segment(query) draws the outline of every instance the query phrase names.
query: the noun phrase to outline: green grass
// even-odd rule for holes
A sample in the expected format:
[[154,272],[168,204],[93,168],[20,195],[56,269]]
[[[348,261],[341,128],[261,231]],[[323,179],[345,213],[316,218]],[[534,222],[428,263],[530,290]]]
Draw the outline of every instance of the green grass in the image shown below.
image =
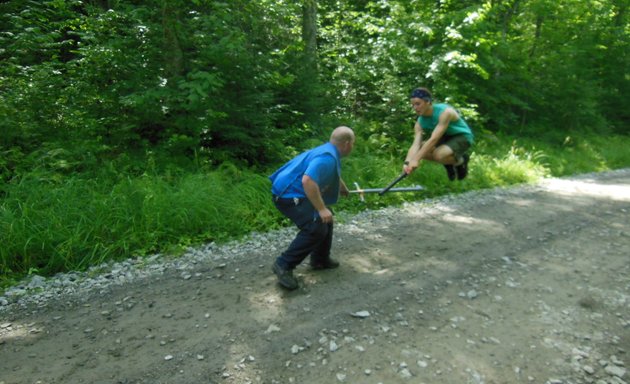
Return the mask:
[[0,250],[1,274],[4,279],[15,279],[30,273],[47,275],[70,270],[82,270],[99,263],[162,251],[177,252],[178,247],[203,242],[237,238],[251,231],[278,227],[281,220],[275,213],[269,197],[266,177],[247,173],[236,178],[221,171],[204,174],[192,174],[183,176],[174,183],[167,182],[160,176],[146,176],[121,180],[113,184],[97,180],[85,180],[78,177],[69,178],[62,184],[53,184],[37,179],[26,180],[11,190],[0,206],[1,241],[5,245]]
[[[289,224],[275,209],[270,200],[267,172],[254,173],[231,165],[226,165],[209,172],[182,173],[178,176],[154,174],[131,176],[105,174],[99,177],[67,176],[61,179],[35,172],[22,178],[19,184],[6,184],[0,207],[0,285],[7,286],[30,274],[51,275],[58,272],[85,269],[104,262],[157,253],[178,254],[185,246],[239,238],[253,231],[263,231]],[[441,165],[425,163],[412,175],[401,182],[401,186],[419,184],[427,189],[421,193],[368,195],[364,204],[355,196],[342,200],[336,208],[337,212],[349,213],[448,194],[456,194],[471,190],[535,182],[541,178],[615,169],[630,166],[630,137],[569,137],[558,143],[508,137],[486,136],[480,139],[473,148],[469,177],[461,182],[449,182]],[[362,188],[375,188],[385,186],[401,172],[402,152],[394,155],[381,153],[371,145],[358,142],[354,153],[343,161],[343,178],[352,190],[356,181]],[[399,150],[406,150],[406,142]]]

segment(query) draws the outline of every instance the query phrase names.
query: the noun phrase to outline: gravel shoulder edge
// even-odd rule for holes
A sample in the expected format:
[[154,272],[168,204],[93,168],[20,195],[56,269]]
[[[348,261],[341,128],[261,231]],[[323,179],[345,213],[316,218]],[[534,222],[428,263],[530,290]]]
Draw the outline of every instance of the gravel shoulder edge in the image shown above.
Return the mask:
[[[36,307],[45,307],[48,302],[58,300],[70,300],[85,301],[94,294],[102,293],[112,286],[120,286],[171,272],[179,273],[186,279],[200,265],[211,264],[218,268],[223,268],[231,261],[237,260],[240,255],[246,255],[270,244],[290,240],[295,233],[292,227],[261,233],[251,233],[243,239],[222,244],[210,243],[195,247],[188,248],[184,254],[175,258],[168,255],[158,254],[147,257],[132,258],[119,262],[110,262],[95,266],[84,272],[73,272],[63,273],[47,278],[37,275],[31,276],[4,291],[0,297],[0,314]],[[350,215],[341,214],[342,222],[337,225],[336,231],[342,231],[355,220],[373,220],[392,215],[401,209],[412,209],[416,211],[437,206],[456,207],[474,200],[485,200],[501,194],[514,195],[538,191],[554,180],[569,180],[599,179],[630,174],[630,167],[606,172],[594,172],[558,178],[547,178],[533,184],[522,184],[514,186],[469,191],[461,194],[449,194],[435,198],[372,210],[368,210]]]

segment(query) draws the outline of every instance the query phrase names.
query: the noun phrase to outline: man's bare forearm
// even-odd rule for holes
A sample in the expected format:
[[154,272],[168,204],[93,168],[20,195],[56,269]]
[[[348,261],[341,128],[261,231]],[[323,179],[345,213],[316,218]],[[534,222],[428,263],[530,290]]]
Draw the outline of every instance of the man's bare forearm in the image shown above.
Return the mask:
[[305,193],[307,197],[315,209],[319,211],[326,209],[326,207],[321,195],[321,192],[317,183],[307,176],[303,176],[302,181]]

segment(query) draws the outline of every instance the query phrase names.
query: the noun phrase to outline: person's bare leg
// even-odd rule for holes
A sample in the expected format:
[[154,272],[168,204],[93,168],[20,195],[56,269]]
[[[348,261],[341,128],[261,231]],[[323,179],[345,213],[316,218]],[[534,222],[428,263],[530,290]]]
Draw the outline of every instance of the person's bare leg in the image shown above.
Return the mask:
[[446,145],[441,145],[434,150],[432,154],[432,161],[437,162],[443,164],[446,170],[449,181],[454,181],[457,176],[455,166],[458,162],[458,160],[455,155],[452,149]]

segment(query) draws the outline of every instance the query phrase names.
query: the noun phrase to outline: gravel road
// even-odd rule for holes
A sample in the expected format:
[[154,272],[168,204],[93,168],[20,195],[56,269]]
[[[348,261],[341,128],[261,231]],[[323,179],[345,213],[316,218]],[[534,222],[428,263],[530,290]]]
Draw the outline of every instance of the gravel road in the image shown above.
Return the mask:
[[249,236],[246,240],[225,245],[207,244],[175,259],[162,256],[102,266],[85,273],[66,274],[47,279],[35,277],[0,294],[0,384],[61,383],[307,383],[311,384],[474,383],[617,384],[630,383],[630,214],[630,169],[542,181],[537,185],[479,191],[342,217],[335,228],[334,257],[343,264],[334,271],[312,271],[303,265],[296,270],[302,287],[290,293],[279,287],[269,267],[277,254],[285,248],[295,233],[293,228]]

